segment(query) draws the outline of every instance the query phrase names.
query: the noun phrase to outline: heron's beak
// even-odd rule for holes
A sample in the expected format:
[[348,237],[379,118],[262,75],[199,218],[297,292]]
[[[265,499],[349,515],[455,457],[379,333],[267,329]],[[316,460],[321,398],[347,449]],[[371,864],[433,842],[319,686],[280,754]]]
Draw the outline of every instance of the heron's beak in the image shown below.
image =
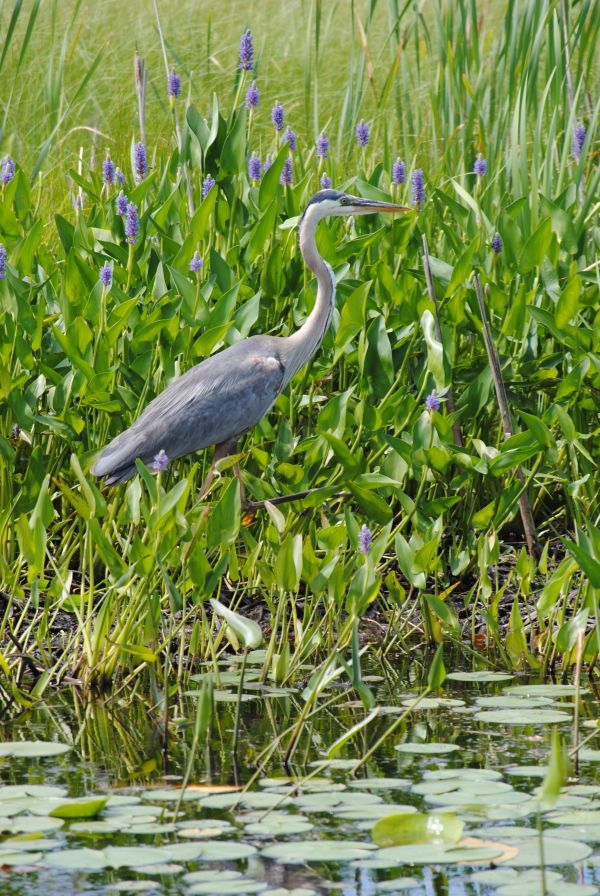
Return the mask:
[[368,199],[356,198],[349,207],[349,211],[353,214],[388,213],[398,212],[405,213],[414,212],[413,208],[407,207],[392,203]]

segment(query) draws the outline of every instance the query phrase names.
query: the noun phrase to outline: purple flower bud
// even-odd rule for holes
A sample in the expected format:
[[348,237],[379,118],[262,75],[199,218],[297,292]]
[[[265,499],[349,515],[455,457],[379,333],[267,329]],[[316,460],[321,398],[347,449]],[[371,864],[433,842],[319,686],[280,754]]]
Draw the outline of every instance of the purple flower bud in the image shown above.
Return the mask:
[[320,185],[322,189],[329,189],[332,183],[331,179],[325,171],[320,178]]
[[273,159],[271,155],[267,154],[265,161],[263,165],[263,172],[266,173],[272,165],[273,163]]
[[214,178],[209,174],[203,179],[202,186],[202,199],[205,199],[209,192],[214,187],[216,182]]
[[262,168],[261,164],[261,160],[257,153],[254,152],[248,162],[248,171],[250,179],[257,181],[260,180]]
[[181,93],[181,80],[179,75],[173,67],[168,75],[168,97],[178,98]]
[[484,177],[487,172],[487,162],[480,153],[475,161],[473,171],[477,177]]
[[285,161],[283,167],[280,177],[280,185],[292,185],[292,159],[288,156]]
[[367,147],[369,140],[369,127],[365,121],[362,118],[356,127],[356,137],[357,145],[361,147]]
[[319,136],[317,140],[316,149],[316,156],[320,158],[327,158],[329,154],[330,144],[329,138],[327,136],[323,131]]
[[436,394],[434,390],[425,398],[425,405],[426,409],[430,412],[439,411],[441,405],[439,397]]
[[412,202],[417,208],[421,208],[425,201],[425,197],[423,173],[422,169],[415,169],[412,174]]
[[367,555],[371,549],[372,541],[372,532],[364,523],[358,533],[358,548],[360,553]]
[[169,463],[169,458],[165,451],[161,449],[158,454],[154,456],[152,467],[153,471],[157,473],[161,473],[167,470]]
[[399,158],[397,158],[392,167],[392,184],[396,185],[400,185],[406,183],[406,171],[404,162]]
[[11,182],[15,174],[15,166],[14,162],[10,156],[6,155],[2,161],[0,173],[0,181],[5,185]]
[[200,256],[197,250],[190,262],[189,268],[192,273],[197,274],[203,267],[203,260]]
[[502,239],[497,232],[492,238],[491,242],[491,246],[495,254],[501,254],[503,247],[503,243]]
[[580,123],[577,123],[573,130],[572,147],[574,159],[578,160],[581,156],[586,134],[584,126]]
[[134,149],[134,172],[135,178],[138,183],[144,180],[147,174],[147,165],[146,150],[143,143],[140,142],[135,144]]
[[241,34],[239,50],[239,65],[240,69],[249,71],[253,69],[253,56],[254,54],[252,38],[250,28]]
[[3,244],[0,243],[0,280],[6,280],[7,251]]
[[289,144],[289,149],[293,152],[297,150],[297,138],[295,133],[292,129],[288,128],[285,132],[283,138],[283,142]]
[[139,235],[140,223],[137,208],[134,202],[129,202],[126,209],[125,232],[128,243],[132,245],[136,243]]
[[115,165],[110,156],[109,152],[107,150],[106,157],[102,163],[103,181],[105,185],[113,185],[115,181],[116,170]]
[[255,82],[253,81],[246,93],[246,97],[245,104],[247,109],[252,109],[258,106],[260,94]]
[[272,121],[276,131],[281,131],[283,127],[284,119],[284,110],[282,105],[277,100],[272,108],[271,115]]
[[118,167],[117,167],[115,171],[115,175],[117,183],[122,186],[125,182],[125,176],[122,170]]
[[99,275],[99,279],[101,284],[106,288],[110,288],[112,281],[112,269],[108,263],[106,263],[100,268]]
[[116,198],[115,205],[116,213],[121,216],[126,214],[128,201],[122,190]]

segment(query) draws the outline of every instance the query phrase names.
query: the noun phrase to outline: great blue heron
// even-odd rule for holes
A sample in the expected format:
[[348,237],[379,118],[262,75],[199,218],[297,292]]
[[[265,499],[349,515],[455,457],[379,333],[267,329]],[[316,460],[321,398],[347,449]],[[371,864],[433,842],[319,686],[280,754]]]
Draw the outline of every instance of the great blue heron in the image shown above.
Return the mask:
[[257,335],[245,339],[206,359],[178,378],[152,401],[130,428],[118,435],[103,451],[92,467],[92,473],[112,485],[125,482],[135,474],[137,457],[150,466],[162,450],[171,460],[215,444],[213,460],[201,490],[200,499],[205,496],[214,477],[216,464],[224,456],[235,453],[238,438],[257,424],[292,378],[316,352],[328,327],[334,306],[335,282],[332,269],[318,254],[315,238],[317,223],[326,216],[346,216],[411,210],[400,205],[360,198],[330,189],[320,191],[311,198],[302,216],[299,231],[299,245],[305,262],[316,278],[318,286],[314,308],[300,329],[288,337]]

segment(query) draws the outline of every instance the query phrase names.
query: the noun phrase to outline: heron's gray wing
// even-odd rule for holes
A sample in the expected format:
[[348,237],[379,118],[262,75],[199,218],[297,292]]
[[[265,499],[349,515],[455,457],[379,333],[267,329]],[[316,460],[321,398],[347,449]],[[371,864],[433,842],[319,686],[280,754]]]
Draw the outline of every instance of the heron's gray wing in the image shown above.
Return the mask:
[[243,341],[205,360],[176,380],[153,400],[130,428],[115,438],[104,450],[92,468],[92,472],[98,476],[113,475],[120,471],[128,474],[112,481],[123,481],[135,472],[135,459],[140,458],[148,464],[161,449],[172,459],[215,444],[225,442],[253,427],[271,407],[281,388],[284,376],[284,366],[273,338],[256,336]]

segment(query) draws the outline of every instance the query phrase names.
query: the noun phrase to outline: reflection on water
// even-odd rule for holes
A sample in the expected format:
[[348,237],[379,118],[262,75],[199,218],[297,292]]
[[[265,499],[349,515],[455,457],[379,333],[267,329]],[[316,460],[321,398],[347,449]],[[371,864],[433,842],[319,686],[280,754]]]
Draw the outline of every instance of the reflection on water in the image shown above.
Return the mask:
[[[558,722],[564,738],[570,739],[572,697],[518,694],[508,690],[525,679],[503,682],[446,681],[439,703],[416,711],[358,773],[358,777],[401,779],[384,788],[355,786],[348,776],[347,760],[360,758],[381,735],[419,689],[422,666],[418,659],[371,666],[365,678],[383,711],[347,744],[334,766],[318,773],[334,782],[308,785],[303,802],[287,804],[283,782],[254,781],[250,790],[264,795],[230,810],[218,795],[184,800],[177,822],[187,823],[187,829],[173,826],[174,800],[152,800],[152,787],[171,788],[181,779],[190,758],[198,682],[192,682],[188,692],[171,697],[168,718],[147,694],[85,699],[76,691],[62,691],[0,731],[2,740],[36,739],[73,743],[72,751],[56,758],[2,760],[2,784],[65,786],[70,796],[113,793],[133,795],[132,807],[111,805],[87,828],[80,818],[41,835],[52,842],[37,866],[3,866],[0,894],[39,896],[54,894],[140,892],[168,894],[250,892],[285,890],[349,896],[372,896],[395,893],[411,896],[481,896],[500,893],[516,872],[505,869],[504,880],[493,885],[480,874],[492,867],[489,861],[476,867],[396,864],[370,868],[366,860],[337,862],[281,864],[259,853],[274,844],[306,839],[356,841],[373,848],[370,830],[379,812],[378,801],[413,807],[419,811],[455,811],[466,821],[466,830],[501,825],[504,839],[506,825],[533,826],[532,804],[518,793],[531,794],[540,780],[530,775],[504,775],[511,799],[483,811],[458,798],[454,783],[446,789],[438,770],[466,767],[502,771],[508,766],[547,764],[551,724],[494,724],[476,715],[494,708],[494,695],[505,695],[497,707],[506,713],[519,697],[524,717],[536,711],[567,712],[567,722]],[[257,758],[296,720],[302,707],[301,688],[266,693],[250,670],[242,712],[237,762],[231,753],[235,714],[236,662],[231,662],[217,690],[217,711],[209,743],[194,759],[191,782],[246,783],[255,775]],[[203,840],[249,844],[258,849],[245,859],[164,861],[148,873],[129,867],[88,871],[48,867],[47,856],[65,849],[196,844]],[[291,768],[283,765],[285,738],[275,750],[261,777],[316,774],[315,763],[341,734],[366,716],[353,691],[338,681],[330,691],[341,699],[317,714],[302,732]],[[600,817],[595,832],[573,825],[573,840],[583,839],[592,846],[590,858],[551,868],[572,885],[600,883],[595,844],[600,841]],[[600,808],[600,788],[573,789],[560,799],[563,810],[580,811]],[[459,745],[456,752],[427,755],[397,752],[393,745],[406,741]],[[597,698],[591,691],[582,697],[580,712],[581,738],[591,733],[584,722],[597,714]],[[263,818],[277,824],[281,814],[284,824],[296,818],[297,831],[274,838],[259,827]],[[7,837],[14,837],[17,824],[0,791],[0,812]],[[599,763],[582,762],[580,783],[597,785]],[[206,879],[184,880],[186,872],[221,871],[214,883]],[[346,794],[345,802],[318,805],[322,792]],[[262,804],[270,792],[279,803],[272,812]],[[581,886],[563,892],[588,896],[595,889]],[[510,896],[525,886],[523,877],[514,879]],[[552,855],[552,842],[547,838],[547,854]],[[237,879],[221,872],[241,872]]]

